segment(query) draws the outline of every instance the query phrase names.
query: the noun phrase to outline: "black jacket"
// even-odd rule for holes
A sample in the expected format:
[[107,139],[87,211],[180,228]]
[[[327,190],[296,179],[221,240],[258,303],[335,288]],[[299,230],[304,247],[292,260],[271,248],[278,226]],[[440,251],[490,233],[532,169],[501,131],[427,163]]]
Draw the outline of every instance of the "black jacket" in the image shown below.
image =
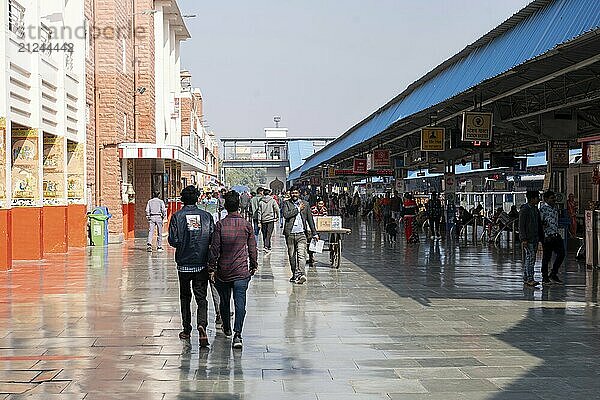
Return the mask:
[[207,266],[209,254],[209,248],[214,230],[214,224],[212,216],[208,212],[201,210],[196,205],[186,205],[172,216],[170,220],[168,241],[170,245],[176,249],[175,260],[179,269],[187,270],[192,269],[199,271]]
[[[284,236],[288,236],[291,232],[297,215],[299,211],[295,204],[290,200],[286,200],[282,206],[282,214],[285,220],[284,231],[283,230]],[[299,200],[305,205],[305,208],[300,212],[304,228],[304,232],[308,238],[317,234],[313,217],[310,208],[309,204],[303,200]]]
[[522,240],[526,240],[532,243],[536,243],[544,240],[544,234],[540,214],[538,208],[525,203],[521,208],[519,214],[519,238]]

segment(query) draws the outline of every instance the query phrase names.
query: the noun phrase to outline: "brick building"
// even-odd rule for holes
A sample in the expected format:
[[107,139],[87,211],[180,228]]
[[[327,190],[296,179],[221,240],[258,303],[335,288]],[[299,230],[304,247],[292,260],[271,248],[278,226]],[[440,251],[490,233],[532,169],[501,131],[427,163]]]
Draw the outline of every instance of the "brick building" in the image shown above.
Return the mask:
[[[112,217],[109,221],[109,242],[116,242],[146,234],[145,206],[154,191],[160,192],[171,213],[179,207],[178,195],[184,183],[182,171],[205,172],[207,167],[200,154],[190,151],[182,133],[183,112],[180,66],[180,42],[191,38],[175,0],[139,0],[132,3],[115,0],[87,0],[86,14],[92,21],[92,54],[88,64],[88,81],[93,81],[93,90],[88,90],[88,107],[94,115],[88,123],[88,169],[95,172],[87,174],[90,205],[107,206]],[[108,27],[112,27],[117,34],[106,34]]]

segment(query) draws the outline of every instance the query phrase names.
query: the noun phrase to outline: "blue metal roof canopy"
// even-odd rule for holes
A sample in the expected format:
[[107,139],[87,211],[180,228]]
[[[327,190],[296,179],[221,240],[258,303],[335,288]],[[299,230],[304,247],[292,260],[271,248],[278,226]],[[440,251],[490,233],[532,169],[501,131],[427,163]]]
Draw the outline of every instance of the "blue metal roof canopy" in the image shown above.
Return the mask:
[[311,157],[300,167],[290,173],[289,180],[299,179],[302,174],[328,161],[347,150],[381,133],[398,121],[429,108],[468,90],[473,87],[487,80],[509,71],[513,68],[548,52],[554,48],[579,36],[596,29],[600,26],[600,0],[536,0],[531,3],[493,30],[412,84],[402,93]]

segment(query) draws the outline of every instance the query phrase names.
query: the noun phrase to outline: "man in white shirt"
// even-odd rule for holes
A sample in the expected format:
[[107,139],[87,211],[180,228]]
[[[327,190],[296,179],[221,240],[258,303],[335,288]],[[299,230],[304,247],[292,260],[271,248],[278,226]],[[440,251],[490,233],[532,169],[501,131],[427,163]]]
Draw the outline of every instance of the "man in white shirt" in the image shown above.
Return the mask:
[[282,211],[285,221],[284,230],[283,232],[286,239],[289,260],[292,272],[291,282],[298,284],[303,284],[306,280],[305,267],[306,253],[308,240],[311,236],[318,239],[318,237],[309,204],[305,201],[300,199],[300,194],[298,189],[292,187],[291,194],[291,198],[282,203]]

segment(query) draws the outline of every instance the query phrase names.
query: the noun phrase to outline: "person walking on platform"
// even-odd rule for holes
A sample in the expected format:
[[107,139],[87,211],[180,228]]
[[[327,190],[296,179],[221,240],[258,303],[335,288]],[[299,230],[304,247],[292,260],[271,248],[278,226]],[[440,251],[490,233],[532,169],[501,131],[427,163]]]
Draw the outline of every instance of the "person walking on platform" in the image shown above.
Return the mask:
[[540,199],[538,191],[527,191],[526,196],[527,202],[521,208],[519,214],[519,234],[524,253],[523,272],[523,280],[525,285],[533,287],[539,285],[539,282],[534,280],[534,268],[536,261],[536,255],[539,242],[543,240],[543,232],[542,223],[538,207]]
[[246,294],[251,277],[255,274],[258,268],[256,244],[252,225],[240,215],[238,211],[240,204],[240,198],[237,192],[231,191],[224,195],[225,207],[228,213],[226,217],[217,223],[210,248],[209,269],[210,280],[214,283],[219,293],[220,301],[219,307],[222,318],[222,326],[223,332],[227,337],[232,335],[230,311],[231,298],[233,293],[235,312],[232,347],[236,349],[241,349],[243,345],[242,340],[242,330],[246,312]]
[[407,243],[416,243],[419,241],[417,232],[415,228],[416,222],[416,217],[418,206],[411,193],[406,193],[405,198],[403,204],[403,221],[405,230],[405,234]]
[[282,211],[285,220],[284,231],[292,275],[289,281],[298,284],[302,284],[306,282],[305,267],[305,263],[308,237],[312,237],[318,240],[318,236],[310,208],[307,202],[300,199],[300,194],[298,188],[292,188],[291,193],[291,198],[283,203]]
[[402,199],[397,190],[394,190],[394,194],[391,200],[390,209],[391,207],[392,218],[397,222],[400,220],[401,214]]
[[244,218],[248,218],[249,213],[250,201],[251,197],[247,191],[244,191],[240,196],[240,206],[241,214]]
[[432,192],[430,200],[426,203],[426,207],[427,215],[429,222],[429,227],[431,239],[441,238],[440,228],[440,224],[443,210],[442,209],[442,205],[437,193],[438,192]]
[[[562,282],[558,276],[558,271],[565,257],[565,250],[562,237],[559,232],[559,227],[558,223],[559,213],[556,207],[556,195],[553,191],[549,190],[543,194],[544,201],[541,205],[539,210],[544,232],[543,249],[542,265],[541,269],[542,273],[542,284],[547,285],[553,283],[561,284]],[[557,254],[550,274],[548,272],[548,266],[552,258],[553,253]]]
[[166,217],[167,216],[165,202],[159,198],[161,192],[155,191],[153,194],[153,198],[148,201],[145,211],[147,219],[149,223],[149,229],[147,241],[147,251],[151,253],[153,249],[152,245],[155,229],[157,233],[157,252],[164,252],[162,245],[163,224]]
[[258,217],[258,210],[260,199],[262,198],[264,189],[261,187],[257,187],[256,195],[251,198],[250,205],[251,212],[254,231],[255,239],[258,247],[260,229]]
[[263,193],[264,195],[259,202],[258,209],[258,219],[263,235],[263,241],[265,254],[270,254],[271,250],[271,239],[274,229],[275,224],[279,219],[280,210],[274,198],[270,196],[270,189],[265,189]]
[[192,328],[191,321],[191,309],[192,291],[198,307],[197,312],[197,327],[199,334],[199,341],[200,347],[207,347],[209,343],[206,331],[208,323],[208,313],[207,290],[209,278],[207,266],[209,253],[209,248],[214,230],[214,222],[212,216],[207,212],[199,209],[196,205],[199,195],[198,190],[193,186],[188,186],[181,191],[181,199],[184,207],[175,213],[170,220],[168,241],[171,246],[175,248],[175,259],[177,266],[180,290],[181,313],[183,329],[179,334],[179,339],[190,340]]

